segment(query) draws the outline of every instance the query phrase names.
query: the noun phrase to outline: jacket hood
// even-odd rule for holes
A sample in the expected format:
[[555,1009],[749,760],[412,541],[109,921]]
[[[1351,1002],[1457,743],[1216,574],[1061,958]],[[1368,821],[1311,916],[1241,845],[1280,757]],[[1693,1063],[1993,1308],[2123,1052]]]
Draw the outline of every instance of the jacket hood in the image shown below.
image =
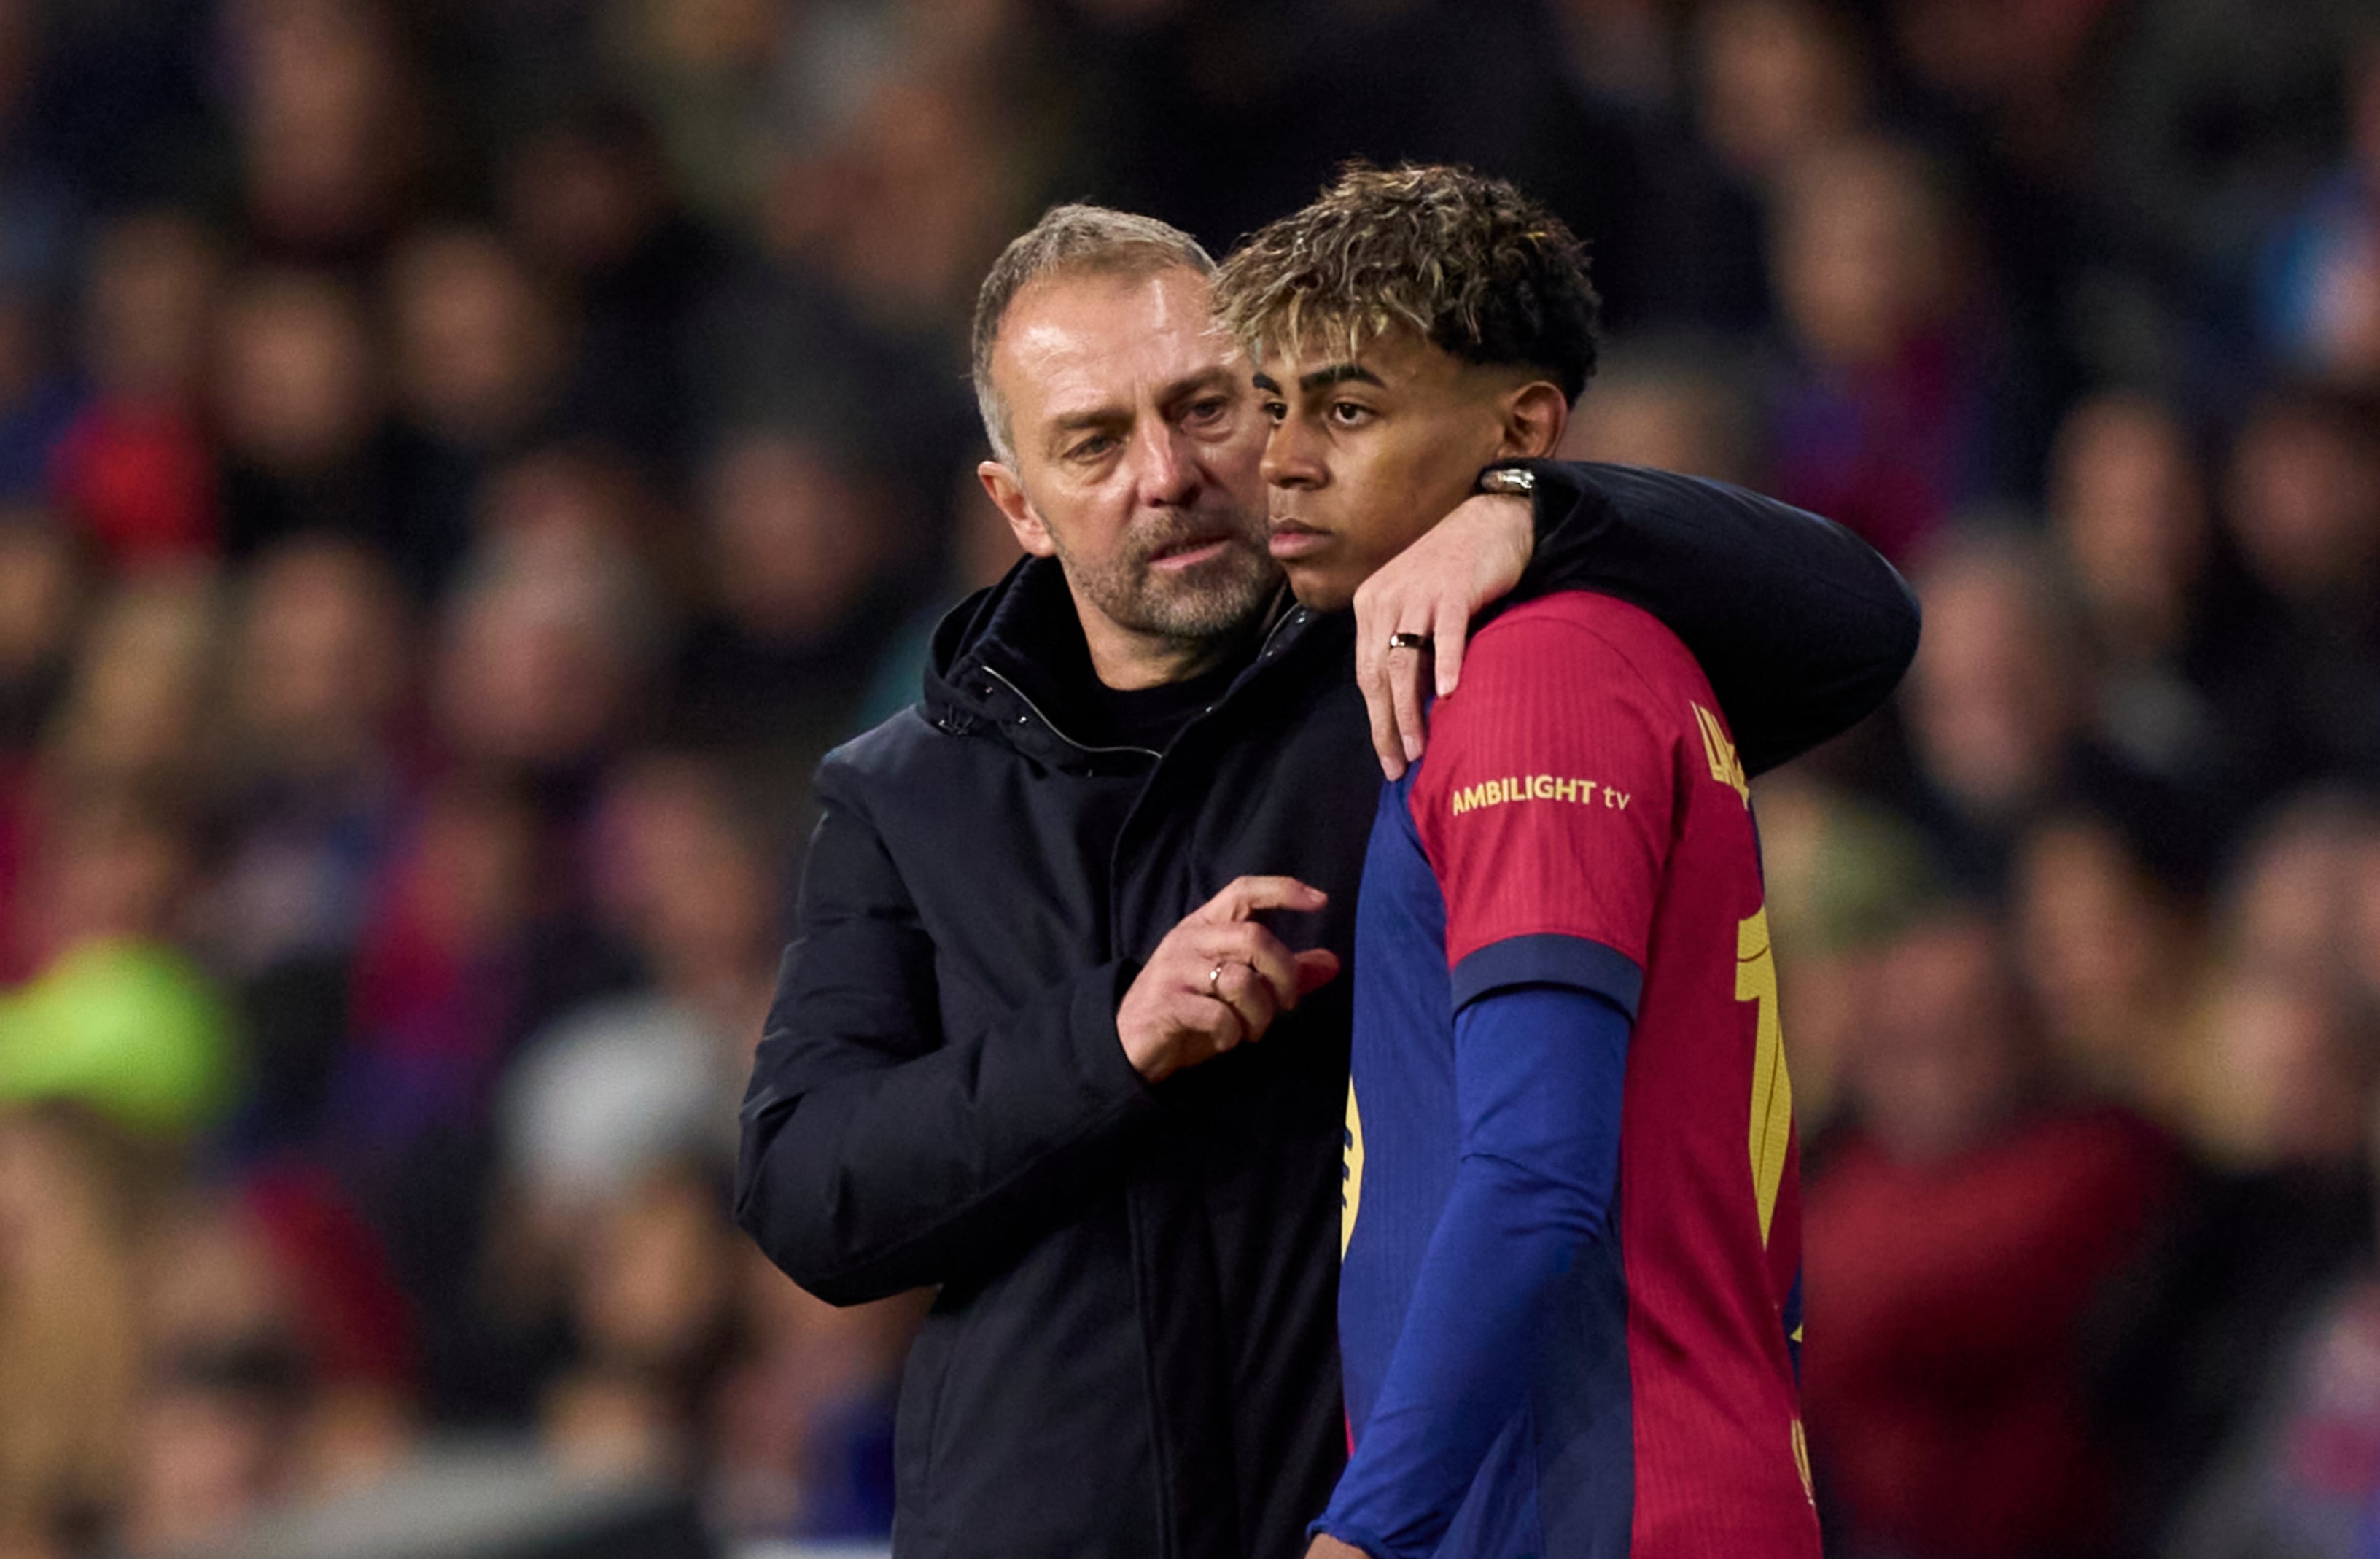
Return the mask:
[[1027,756],[1059,767],[1078,767],[1102,750],[1064,735],[1067,679],[1088,672],[1089,654],[1074,600],[1057,560],[1026,556],[993,585],[973,593],[946,614],[933,633],[922,692],[926,716],[948,735],[991,734]]

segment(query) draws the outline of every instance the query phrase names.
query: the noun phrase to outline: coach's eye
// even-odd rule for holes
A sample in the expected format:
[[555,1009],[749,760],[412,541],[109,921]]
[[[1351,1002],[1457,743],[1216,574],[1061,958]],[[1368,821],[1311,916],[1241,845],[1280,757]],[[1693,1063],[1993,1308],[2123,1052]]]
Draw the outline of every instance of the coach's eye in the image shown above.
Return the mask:
[[1230,398],[1220,396],[1214,396],[1202,398],[1191,404],[1184,415],[1186,420],[1196,423],[1210,424],[1223,418],[1231,408]]
[[1079,462],[1096,459],[1109,452],[1117,442],[1112,435],[1101,433],[1088,436],[1068,448],[1064,454],[1069,460]]

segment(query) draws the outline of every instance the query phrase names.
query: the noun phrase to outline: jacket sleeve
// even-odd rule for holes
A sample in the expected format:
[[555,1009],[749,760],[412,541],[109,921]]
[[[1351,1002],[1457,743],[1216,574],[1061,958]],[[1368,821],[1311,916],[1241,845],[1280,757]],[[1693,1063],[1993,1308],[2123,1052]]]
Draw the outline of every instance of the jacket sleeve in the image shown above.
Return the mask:
[[1148,1087],[1127,1061],[1115,1030],[1115,1009],[1135,969],[1126,962],[1097,966],[1026,1003],[990,1033],[944,1034],[940,1021],[933,946],[881,838],[858,810],[835,800],[821,774],[824,806],[804,873],[797,938],[787,951],[742,1111],[735,1214],[766,1254],[804,1287],[834,1304],[856,1303],[958,1277],[1038,1236],[1056,1216],[1086,1158],[1153,1107]]
[[1725,483],[1648,469],[1606,464],[1536,461],[1537,548],[1514,600],[1568,588],[1615,595],[1652,613],[1677,633],[1697,658],[1721,703],[1748,772],[1774,768],[1853,725],[1884,702],[1914,656],[1920,625],[1916,598],[1888,563],[1845,528],[1787,504]]

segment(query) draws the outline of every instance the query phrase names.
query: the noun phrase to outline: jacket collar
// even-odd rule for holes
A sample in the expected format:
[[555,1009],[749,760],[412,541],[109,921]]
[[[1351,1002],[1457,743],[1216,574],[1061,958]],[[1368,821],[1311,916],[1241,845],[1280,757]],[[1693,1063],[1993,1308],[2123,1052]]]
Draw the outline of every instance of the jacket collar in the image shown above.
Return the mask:
[[[923,691],[926,716],[952,735],[991,734],[1030,758],[1062,768],[1076,769],[1156,756],[1139,748],[1103,748],[1077,738],[1087,724],[1070,691],[1076,675],[1087,676],[1089,656],[1075,603],[1056,560],[1028,557],[1019,561],[1001,581],[972,595],[945,615],[934,632]],[[1254,664],[1232,683],[1227,700],[1324,619],[1295,606],[1284,589],[1268,611],[1270,619],[1266,641]]]

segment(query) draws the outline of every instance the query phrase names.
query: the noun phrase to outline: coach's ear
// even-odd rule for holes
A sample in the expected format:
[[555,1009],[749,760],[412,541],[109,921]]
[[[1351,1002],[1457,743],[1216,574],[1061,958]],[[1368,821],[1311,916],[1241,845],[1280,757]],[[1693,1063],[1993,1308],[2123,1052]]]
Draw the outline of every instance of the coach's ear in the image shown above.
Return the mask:
[[1009,522],[1021,546],[1028,554],[1044,558],[1055,556],[1056,549],[1040,517],[1037,514],[1014,471],[999,461],[986,460],[978,464],[978,475],[989,495]]
[[1569,400],[1558,385],[1543,380],[1533,380],[1504,393],[1500,405],[1503,436],[1495,458],[1501,459],[1550,457],[1560,445],[1570,409]]

